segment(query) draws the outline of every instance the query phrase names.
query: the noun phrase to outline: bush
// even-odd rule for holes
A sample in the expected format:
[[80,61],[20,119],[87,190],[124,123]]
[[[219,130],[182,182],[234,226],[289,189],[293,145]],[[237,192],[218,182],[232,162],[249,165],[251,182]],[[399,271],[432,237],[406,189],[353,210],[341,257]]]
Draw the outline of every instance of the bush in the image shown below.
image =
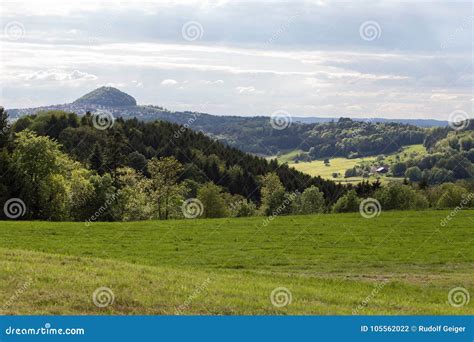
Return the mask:
[[222,188],[218,186],[211,182],[207,183],[198,190],[197,198],[200,200],[203,205],[203,213],[202,217],[206,218],[210,218],[227,217],[228,213],[225,202],[222,192]]
[[[404,163],[395,163],[392,168],[392,170],[393,176],[397,177],[401,177],[404,175],[406,175],[406,164]],[[397,156],[398,158],[398,155]]]
[[242,199],[232,203],[231,208],[231,216],[234,217],[246,217],[255,216],[257,211],[256,206],[253,202],[246,199]]
[[419,167],[416,166],[408,168],[405,172],[405,177],[407,177],[410,181],[415,182],[416,182],[420,181],[422,177],[422,173]]
[[382,210],[399,210],[420,209],[424,209],[428,207],[428,202],[426,198],[423,194],[419,193],[407,185],[400,184],[396,182],[389,183],[390,184],[379,189],[374,193],[374,197],[379,201],[382,207]]
[[324,211],[325,207],[325,203],[323,193],[319,191],[319,189],[315,186],[311,186],[304,190],[304,191],[295,201],[295,213],[300,214],[307,214],[320,213]]
[[444,184],[440,188],[438,193],[440,193],[439,199],[436,203],[436,208],[448,208],[452,209],[458,206],[471,207],[474,203],[473,199],[472,194],[470,195],[469,191],[462,187],[454,184]]
[[351,212],[355,212],[359,210],[359,207],[361,200],[357,195],[355,190],[350,190],[350,191],[338,199],[338,201],[333,205],[332,210],[334,213]]

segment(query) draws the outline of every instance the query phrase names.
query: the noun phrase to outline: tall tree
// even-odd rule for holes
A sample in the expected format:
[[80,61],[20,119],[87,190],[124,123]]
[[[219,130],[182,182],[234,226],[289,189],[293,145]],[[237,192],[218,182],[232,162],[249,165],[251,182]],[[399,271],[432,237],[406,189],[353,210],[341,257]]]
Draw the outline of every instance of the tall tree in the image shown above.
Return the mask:
[[209,218],[213,218],[224,217],[228,215],[227,207],[222,193],[222,188],[218,186],[211,182],[209,182],[202,186],[198,191],[198,198],[203,205],[203,213],[202,217]]
[[95,143],[92,152],[89,158],[89,162],[90,168],[97,171],[99,175],[103,175],[104,173],[103,166],[104,168],[104,155],[101,148],[99,144]]
[[184,191],[184,185],[177,183],[183,171],[183,167],[181,163],[177,161],[174,157],[165,157],[159,159],[153,158],[149,161],[147,167],[151,177],[151,182],[153,190],[153,197],[158,207],[159,219],[169,219],[170,211],[173,207],[176,207],[177,200],[180,199]]
[[285,199],[285,190],[282,183],[281,183],[280,179],[276,173],[268,173],[262,177],[261,184],[261,209],[264,215],[272,215],[274,211],[278,209],[284,203]]
[[4,147],[7,144],[10,131],[10,125],[8,121],[8,114],[4,109],[3,107],[0,107],[0,149]]

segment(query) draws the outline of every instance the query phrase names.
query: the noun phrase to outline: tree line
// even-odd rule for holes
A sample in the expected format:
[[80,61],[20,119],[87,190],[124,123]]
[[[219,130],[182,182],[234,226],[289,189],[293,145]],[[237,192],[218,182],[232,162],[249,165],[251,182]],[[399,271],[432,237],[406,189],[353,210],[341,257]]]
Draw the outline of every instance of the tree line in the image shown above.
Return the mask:
[[[3,108],[0,112],[0,202],[4,203],[11,198],[21,198],[27,207],[24,219],[95,221],[121,221],[194,217],[238,217],[260,215],[311,214],[315,213],[356,211],[362,199],[374,196],[388,209],[414,209],[434,206],[427,190],[416,189],[416,185],[401,184],[384,187],[378,182],[344,186],[300,173],[283,165],[247,154],[214,141],[203,135],[166,122],[145,122],[118,119],[106,130],[95,129],[92,114],[79,117],[73,113],[51,112],[23,117],[11,125]],[[454,188],[442,189],[440,194],[473,191],[466,186],[453,184]],[[435,205],[446,205],[446,201]]]

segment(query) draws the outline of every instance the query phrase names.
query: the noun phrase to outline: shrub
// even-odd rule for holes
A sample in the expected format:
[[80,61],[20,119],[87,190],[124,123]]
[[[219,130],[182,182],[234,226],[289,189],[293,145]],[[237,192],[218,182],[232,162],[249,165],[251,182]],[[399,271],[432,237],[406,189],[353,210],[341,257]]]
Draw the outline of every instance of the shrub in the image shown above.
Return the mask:
[[211,182],[209,182],[202,186],[198,191],[197,197],[203,205],[203,213],[202,217],[207,218],[213,218],[224,217],[228,215],[228,214],[224,198],[222,192],[222,188],[218,186]]
[[436,208],[454,208],[462,205],[466,207],[471,207],[474,203],[472,199],[472,194],[470,195],[469,191],[462,187],[454,184],[444,184],[440,188],[440,195],[438,200],[436,203]]
[[419,167],[416,166],[408,168],[405,172],[405,177],[406,177],[411,181],[416,182],[420,181],[422,177],[422,173]]
[[299,214],[307,214],[320,213],[324,211],[325,207],[325,203],[323,193],[319,191],[319,189],[315,186],[311,186],[304,190],[304,192],[299,196],[297,201],[295,201],[296,207],[295,212]]
[[332,211],[336,213],[347,212],[355,212],[359,210],[359,207],[361,200],[357,195],[355,191],[356,190],[350,190],[350,191],[338,199],[338,201],[333,205],[332,210]]
[[374,197],[379,201],[381,205],[383,210],[393,210],[395,209],[400,210],[419,209],[423,209],[428,207],[428,202],[426,198],[423,194],[419,193],[407,185],[400,184],[396,182],[389,183],[390,184],[379,189],[374,193]]

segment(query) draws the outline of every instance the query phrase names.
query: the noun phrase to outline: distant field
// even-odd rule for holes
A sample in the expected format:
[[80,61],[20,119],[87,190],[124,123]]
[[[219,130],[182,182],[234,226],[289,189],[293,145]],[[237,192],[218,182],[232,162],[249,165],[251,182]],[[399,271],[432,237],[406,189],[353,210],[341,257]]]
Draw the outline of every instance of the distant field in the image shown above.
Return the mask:
[[329,166],[325,166],[324,159],[307,162],[291,163],[289,165],[302,172],[309,174],[313,176],[320,176],[327,179],[335,179],[331,176],[333,172],[340,173],[339,180],[344,180],[344,173],[347,169],[352,168],[362,162],[367,162],[374,161],[376,157],[369,157],[365,158],[356,158],[352,159],[342,158],[329,158],[330,162]]
[[[306,173],[312,176],[320,176],[323,178],[345,183],[357,183],[363,180],[375,181],[377,177],[373,176],[369,178],[356,177],[344,178],[344,174],[346,170],[364,162],[370,163],[376,160],[376,156],[361,158],[347,159],[349,158],[329,158],[330,163],[327,167],[324,163],[324,158],[308,162],[293,163],[293,158],[304,151],[300,150],[296,150],[278,156],[277,158],[280,163],[287,163],[292,167],[299,171]],[[411,157],[418,155],[423,155],[426,151],[422,144],[417,144],[418,145],[405,146],[402,152],[394,153],[385,155],[385,163],[389,165],[397,161],[396,156],[398,155],[400,161],[403,161]],[[380,181],[384,182],[396,180],[401,181],[403,178],[388,177],[382,176]],[[340,174],[337,178],[332,177],[334,172]]]
[[[474,211],[462,210],[445,228],[439,225],[449,211],[385,212],[373,219],[364,219],[358,213],[326,215],[277,217],[265,227],[261,217],[254,218],[120,223],[96,223],[88,227],[81,223],[25,222],[0,221],[0,309],[6,314],[174,314],[181,305],[181,314],[348,314],[370,296],[368,304],[360,309],[357,314],[474,314],[474,303],[456,309],[448,303],[448,293],[452,288],[461,286],[474,292],[474,262],[473,235]],[[92,292],[102,286],[110,287],[115,295],[114,304],[99,309],[92,302]],[[270,294],[277,287],[286,287],[292,294],[292,303],[281,308],[271,305]],[[23,288],[21,295],[14,295]]]
[[407,146],[404,148],[402,152],[387,155],[385,159],[388,162],[396,162],[396,156],[398,155],[400,161],[404,161],[411,158],[416,156],[423,155],[426,153],[426,148],[421,144],[416,144],[418,145],[413,145]]

